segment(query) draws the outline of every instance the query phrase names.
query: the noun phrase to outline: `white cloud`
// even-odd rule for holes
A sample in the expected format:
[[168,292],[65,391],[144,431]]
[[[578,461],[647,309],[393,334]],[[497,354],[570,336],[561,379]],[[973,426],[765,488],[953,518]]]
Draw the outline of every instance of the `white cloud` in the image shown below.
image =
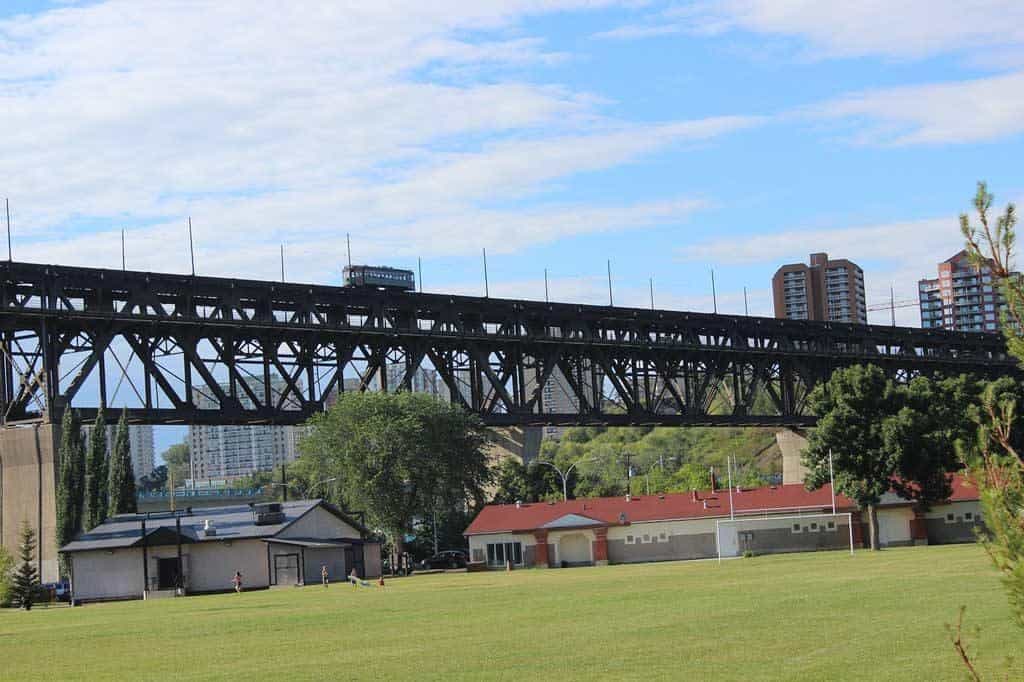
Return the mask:
[[[365,243],[386,253],[462,253],[483,243],[510,250],[571,235],[683,219],[700,204],[689,196],[635,206],[535,206],[545,189],[576,174],[612,167],[677,144],[709,139],[760,122],[754,117],[728,117],[631,126],[602,117],[598,97],[556,85],[515,79],[515,68],[564,59],[535,38],[513,34],[516,22],[529,14],[589,8],[608,3],[585,0],[371,3],[354,7],[320,3],[108,1],[0,21],[0,127],[4,132],[0,171],[14,207],[17,255],[51,261],[86,262],[89,254],[119,263],[117,233],[91,234],[83,225],[125,223],[131,243],[146,245],[131,261],[181,266],[182,259],[154,247],[179,241],[185,215],[194,215],[200,260],[208,271],[251,258],[273,264],[281,240],[296,254],[337,256],[344,231],[366,234]],[[533,194],[531,209],[510,202]],[[86,233],[68,233],[70,223]]]
[[974,80],[892,88],[851,94],[809,109],[813,116],[849,120],[859,129],[854,138],[861,142],[898,145],[984,142],[1024,132],[1024,72]]
[[997,56],[1008,48],[1024,44],[1024,5],[1016,0],[903,0],[899,2],[875,0],[705,0],[677,4],[650,15],[642,22],[618,27],[597,35],[606,38],[630,39],[681,33],[714,34],[737,30],[798,39],[806,46],[805,55],[814,58],[874,56],[901,59],[917,59],[940,54],[963,53],[976,60],[991,53]]
[[[685,248],[679,253],[684,261],[713,262],[726,266],[762,267],[770,273],[785,263],[806,262],[809,251],[823,251],[836,258],[846,258],[858,263],[865,271],[866,296],[869,306],[890,301],[890,286],[894,286],[896,300],[917,300],[917,280],[936,276],[936,264],[963,249],[956,215],[944,217],[831,229],[794,229],[771,235],[742,235],[705,242]],[[897,323],[917,326],[920,321],[916,307],[897,309]],[[868,315],[871,323],[889,323],[891,312],[887,309]]]

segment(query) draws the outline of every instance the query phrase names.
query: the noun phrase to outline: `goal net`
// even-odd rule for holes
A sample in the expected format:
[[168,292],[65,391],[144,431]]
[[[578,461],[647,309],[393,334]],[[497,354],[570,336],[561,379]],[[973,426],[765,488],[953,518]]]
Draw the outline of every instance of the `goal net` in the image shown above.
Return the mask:
[[854,550],[853,521],[851,513],[796,513],[776,515],[762,514],[716,520],[715,536],[718,559],[745,555],[749,553],[754,555],[791,552],[848,549],[852,555]]

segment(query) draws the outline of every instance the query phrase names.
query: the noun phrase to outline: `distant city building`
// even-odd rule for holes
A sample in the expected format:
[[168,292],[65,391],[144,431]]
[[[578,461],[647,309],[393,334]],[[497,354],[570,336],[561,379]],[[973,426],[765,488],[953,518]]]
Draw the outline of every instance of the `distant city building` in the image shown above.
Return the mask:
[[[447,386],[440,377],[436,370],[422,367],[414,372],[410,382],[412,392],[429,394],[447,401],[449,397],[449,391]],[[387,384],[389,392],[397,391],[405,375],[405,365],[395,363],[387,365]],[[343,380],[344,393],[360,391],[361,382],[360,378],[350,377]],[[337,402],[339,392],[335,387],[323,399],[328,408]],[[380,390],[379,376],[375,376],[369,383],[367,390],[375,391]]]
[[846,259],[830,260],[825,253],[810,254],[810,264],[790,264],[779,267],[772,280],[775,317],[781,319],[802,319],[867,324],[867,314],[863,271],[858,265]]
[[[272,425],[190,425],[188,439],[193,468],[192,479],[199,480],[218,478],[234,478],[250,475],[255,472],[269,470],[281,464],[293,461],[297,455],[296,447],[300,431],[296,427]],[[199,409],[215,409],[219,403],[212,397],[196,390],[194,400]],[[279,397],[288,385],[282,379],[271,381],[271,396]],[[251,409],[254,405],[246,393],[239,390],[238,398],[244,407]],[[263,384],[259,380],[249,378],[248,383],[257,394],[261,394]]]
[[966,250],[961,252],[938,264],[938,277],[934,279],[923,279],[919,281],[919,297],[922,328],[939,328],[963,331],[996,331],[999,327],[999,313],[1006,303],[993,280],[989,266],[978,267],[969,260]]
[[[551,373],[541,392],[541,402],[544,413],[559,414],[579,414],[579,401],[561,370],[556,367]],[[543,438],[560,438],[566,427],[554,426],[544,426],[543,431]],[[536,372],[533,377],[536,379]]]
[[[129,425],[128,429],[130,450],[134,475],[137,480],[152,473],[154,466],[154,429],[152,425]],[[107,425],[106,430],[107,450],[108,458],[113,449],[116,425]],[[83,425],[82,430],[87,444],[92,430],[92,425]]]

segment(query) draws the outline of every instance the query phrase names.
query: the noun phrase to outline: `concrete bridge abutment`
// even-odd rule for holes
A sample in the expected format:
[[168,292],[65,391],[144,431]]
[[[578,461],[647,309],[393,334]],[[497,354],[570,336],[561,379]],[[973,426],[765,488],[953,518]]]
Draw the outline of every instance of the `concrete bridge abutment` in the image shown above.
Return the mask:
[[0,544],[17,558],[22,524],[26,521],[36,533],[37,551],[37,568],[42,582],[52,582],[58,580],[58,569],[56,537],[56,487],[59,427],[53,424],[42,422],[0,428]]

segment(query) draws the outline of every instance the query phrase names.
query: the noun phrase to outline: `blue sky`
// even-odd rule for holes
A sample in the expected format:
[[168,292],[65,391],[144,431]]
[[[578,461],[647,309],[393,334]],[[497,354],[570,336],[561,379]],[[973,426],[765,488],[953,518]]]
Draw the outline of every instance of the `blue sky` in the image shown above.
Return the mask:
[[[741,312],[747,286],[752,313],[770,315],[769,280],[776,267],[819,250],[858,261],[865,270],[869,303],[915,296],[916,281],[960,247],[956,216],[968,208],[976,180],[987,179],[1000,204],[1020,197],[1024,90],[1024,4],[1010,1],[813,2],[809,0],[714,0],[695,2],[549,0],[352,3],[195,2],[6,2],[0,8],[0,194],[11,197],[16,259],[117,267],[120,229],[127,229],[129,268],[187,272],[186,216],[193,216],[201,274],[276,278],[279,244],[285,243],[289,279],[338,283],[349,231],[356,261],[411,266],[422,256],[425,290],[482,293],[481,249],[487,248],[492,296],[543,297],[543,268],[549,268],[553,298],[586,302],[606,301],[605,260],[611,258],[617,303],[646,305],[651,276],[659,306],[710,311],[710,268],[716,271],[720,311]],[[900,310],[900,322],[917,325],[917,312]]]

